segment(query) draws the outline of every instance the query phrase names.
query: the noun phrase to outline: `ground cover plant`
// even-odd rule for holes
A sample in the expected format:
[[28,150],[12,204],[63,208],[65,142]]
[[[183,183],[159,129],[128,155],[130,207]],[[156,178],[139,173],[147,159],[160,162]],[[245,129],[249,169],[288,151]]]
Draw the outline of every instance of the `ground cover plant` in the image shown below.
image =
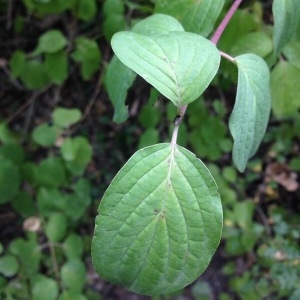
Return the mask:
[[[1,48],[0,182],[0,297],[4,299],[143,299],[298,299],[300,293],[299,278],[299,186],[297,177],[299,170],[299,80],[300,6],[298,1],[202,1],[197,3],[186,1],[125,1],[117,0],[95,1],[26,0],[22,1],[0,1]],[[97,209],[101,198],[98,217]]]

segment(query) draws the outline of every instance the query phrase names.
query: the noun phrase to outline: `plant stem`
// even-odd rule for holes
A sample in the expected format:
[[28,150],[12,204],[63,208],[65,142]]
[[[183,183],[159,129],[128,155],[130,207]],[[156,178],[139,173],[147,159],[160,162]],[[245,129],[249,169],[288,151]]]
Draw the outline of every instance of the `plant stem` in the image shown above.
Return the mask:
[[229,22],[235,12],[243,0],[235,0],[231,7],[218,27],[211,39],[211,42],[215,44],[215,46],[218,42],[222,34]]
[[173,130],[171,144],[173,148],[175,145],[176,145],[178,133],[179,127],[179,125],[175,125],[174,129]]
[[235,58],[224,52],[223,51],[219,51],[222,57],[226,58],[228,60],[233,63],[235,63]]
[[51,259],[53,267],[53,269],[56,281],[59,283],[60,283],[60,279],[59,270],[56,258],[56,256],[55,252],[54,247],[50,241],[49,246]]
[[175,126],[173,130],[172,138],[171,143],[173,147],[176,145],[178,133],[179,127],[182,121],[182,120],[187,108],[187,105],[183,105],[182,107],[178,107],[178,116],[175,118],[174,123]]

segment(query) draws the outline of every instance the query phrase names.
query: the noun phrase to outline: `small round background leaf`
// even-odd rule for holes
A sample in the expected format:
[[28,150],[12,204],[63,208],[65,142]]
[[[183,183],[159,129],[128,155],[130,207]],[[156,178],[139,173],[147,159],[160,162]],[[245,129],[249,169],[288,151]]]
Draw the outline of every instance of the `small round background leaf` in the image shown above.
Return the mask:
[[2,274],[6,277],[10,277],[15,275],[18,272],[19,268],[19,264],[17,260],[14,256],[10,255],[8,255],[0,257],[0,274]]

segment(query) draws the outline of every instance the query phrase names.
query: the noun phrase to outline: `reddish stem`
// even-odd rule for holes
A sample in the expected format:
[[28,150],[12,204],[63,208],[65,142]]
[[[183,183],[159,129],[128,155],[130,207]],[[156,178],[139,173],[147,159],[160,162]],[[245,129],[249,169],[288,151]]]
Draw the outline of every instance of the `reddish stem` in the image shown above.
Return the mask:
[[220,24],[211,39],[211,42],[215,44],[217,44],[222,34],[230,20],[237,9],[243,0],[235,0]]

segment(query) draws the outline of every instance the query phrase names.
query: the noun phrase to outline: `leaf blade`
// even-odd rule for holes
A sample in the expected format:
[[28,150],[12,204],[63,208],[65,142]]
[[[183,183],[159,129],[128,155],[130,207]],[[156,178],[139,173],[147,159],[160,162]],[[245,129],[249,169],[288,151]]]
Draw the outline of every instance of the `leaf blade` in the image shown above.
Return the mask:
[[158,144],[140,150],[133,155],[117,175],[106,192],[99,207],[99,214],[96,220],[95,234],[92,244],[92,251],[93,263],[96,270],[105,279],[125,286],[131,290],[147,295],[152,295],[171,292],[179,289],[195,280],[207,266],[219,242],[222,228],[222,207],[216,185],[209,172],[200,160],[187,150],[178,146],[173,149],[170,144]]
[[116,56],[114,56],[108,66],[105,75],[105,84],[107,92],[108,92],[109,98],[113,105],[114,109],[113,121],[117,123],[121,123],[125,121],[128,117],[128,109],[125,103],[126,98],[128,89],[131,87],[136,77],[136,73],[129,68],[124,65]]
[[131,32],[120,32],[115,34],[112,40],[112,48],[122,63],[131,68],[177,106],[189,104],[198,98],[205,90],[215,75],[218,69],[220,61],[220,54],[214,44],[202,37],[193,33],[181,32],[169,32],[169,34],[150,37]]
[[269,85],[270,79],[269,70],[263,59],[253,54],[246,54],[235,57],[238,68],[238,85],[235,105],[229,120],[229,128],[234,140],[233,151],[233,159],[235,164],[241,173],[245,170],[248,159],[254,155],[258,148],[262,140],[265,133],[269,117],[271,104]]
[[[128,109],[125,103],[128,89],[131,87],[136,78],[137,74],[128,67],[123,64],[115,55],[111,61],[106,71],[105,78],[106,88],[110,99],[114,107],[114,112],[113,121],[117,123],[123,123],[128,117]],[[131,31],[149,36],[163,34],[173,31],[184,31],[184,30],[180,23],[175,19],[169,16],[161,14],[155,14],[144,19],[136,24]]]
[[155,6],[155,12],[160,13],[165,13],[170,15],[180,20],[186,31],[197,33],[203,36],[207,36],[211,32],[224,4],[224,0],[207,0],[197,1],[175,0],[157,0]]
[[294,65],[290,62],[285,61],[281,60],[274,68],[271,73],[271,87],[272,103],[272,107],[274,114],[277,118],[295,117],[300,107],[299,98],[300,89],[299,85],[300,71],[300,67]]
[[273,39],[275,51],[275,56],[278,56],[285,45],[287,45],[291,40],[296,31],[300,17],[300,2],[297,0],[274,0],[273,2],[272,9],[274,17],[274,30]]

